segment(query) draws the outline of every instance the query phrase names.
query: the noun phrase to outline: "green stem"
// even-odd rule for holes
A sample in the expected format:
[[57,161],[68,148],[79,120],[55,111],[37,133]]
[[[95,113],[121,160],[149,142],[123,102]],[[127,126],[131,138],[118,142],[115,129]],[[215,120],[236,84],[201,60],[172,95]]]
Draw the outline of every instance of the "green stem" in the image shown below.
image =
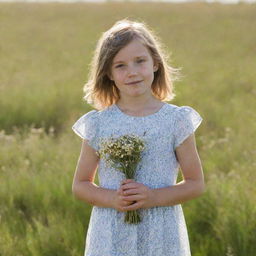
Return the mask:
[[125,218],[124,221],[129,224],[139,224],[137,223],[141,222],[141,218],[137,210],[132,210],[134,211],[130,211],[126,212]]

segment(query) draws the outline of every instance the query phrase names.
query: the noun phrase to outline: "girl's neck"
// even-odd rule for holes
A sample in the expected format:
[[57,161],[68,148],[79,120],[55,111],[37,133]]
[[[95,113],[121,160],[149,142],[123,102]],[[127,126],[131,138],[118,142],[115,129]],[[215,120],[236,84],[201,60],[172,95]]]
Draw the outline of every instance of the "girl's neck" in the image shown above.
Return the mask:
[[123,100],[119,99],[116,103],[116,104],[123,112],[128,113],[143,113],[148,110],[153,110],[159,108],[160,105],[162,105],[162,101],[159,100],[154,97],[150,97],[150,98],[142,100],[140,98],[138,101],[134,100],[130,101],[126,100]]

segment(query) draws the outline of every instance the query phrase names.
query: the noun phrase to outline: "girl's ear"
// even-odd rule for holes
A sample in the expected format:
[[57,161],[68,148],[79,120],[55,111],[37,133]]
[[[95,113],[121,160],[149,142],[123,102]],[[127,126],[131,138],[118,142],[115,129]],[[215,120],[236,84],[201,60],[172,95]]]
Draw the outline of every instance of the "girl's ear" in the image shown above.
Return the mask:
[[113,77],[112,76],[109,72],[107,75],[110,80],[113,81]]
[[154,64],[153,69],[155,73],[157,71],[159,67],[158,63]]
[[113,81],[112,76],[108,75],[107,74],[108,79],[112,81]]

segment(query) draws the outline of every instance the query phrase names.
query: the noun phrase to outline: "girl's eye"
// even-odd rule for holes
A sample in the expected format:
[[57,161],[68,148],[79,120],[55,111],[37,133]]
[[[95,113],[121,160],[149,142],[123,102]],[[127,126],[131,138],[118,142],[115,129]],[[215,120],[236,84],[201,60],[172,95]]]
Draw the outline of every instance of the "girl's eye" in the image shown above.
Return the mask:
[[117,66],[115,67],[117,68],[122,67],[124,65],[119,65]]
[[[140,63],[146,61],[143,59],[141,59],[137,61]],[[123,66],[125,65],[121,64],[117,66],[114,68],[118,68]]]

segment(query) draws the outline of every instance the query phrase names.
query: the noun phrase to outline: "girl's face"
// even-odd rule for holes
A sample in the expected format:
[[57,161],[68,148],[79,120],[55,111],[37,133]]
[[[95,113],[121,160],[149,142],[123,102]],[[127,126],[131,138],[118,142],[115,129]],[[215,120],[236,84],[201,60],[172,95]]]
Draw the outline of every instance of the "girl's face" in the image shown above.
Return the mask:
[[110,79],[114,81],[116,85],[120,92],[120,96],[123,97],[141,96],[151,94],[151,86],[154,79],[154,72],[158,70],[158,66],[153,64],[154,62],[147,48],[138,40],[134,40],[119,51],[114,58],[111,67],[111,72]]

